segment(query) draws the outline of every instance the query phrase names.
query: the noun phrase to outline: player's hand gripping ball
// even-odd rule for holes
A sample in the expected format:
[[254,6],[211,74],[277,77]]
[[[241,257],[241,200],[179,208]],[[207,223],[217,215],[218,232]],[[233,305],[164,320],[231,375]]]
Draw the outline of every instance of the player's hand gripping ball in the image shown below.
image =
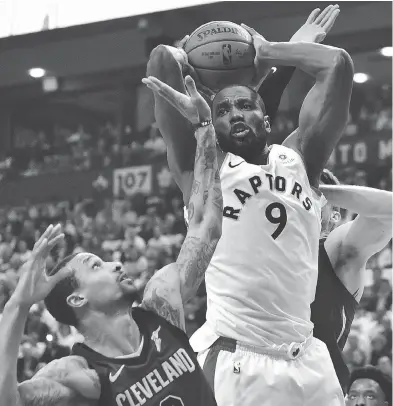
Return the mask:
[[219,90],[226,86],[235,84],[246,85],[250,84],[255,74],[254,63],[255,51],[251,35],[243,28],[235,23],[223,21],[215,21],[203,25],[194,31],[189,37],[184,45],[184,50],[188,57],[188,62],[195,70],[202,84],[213,90]]

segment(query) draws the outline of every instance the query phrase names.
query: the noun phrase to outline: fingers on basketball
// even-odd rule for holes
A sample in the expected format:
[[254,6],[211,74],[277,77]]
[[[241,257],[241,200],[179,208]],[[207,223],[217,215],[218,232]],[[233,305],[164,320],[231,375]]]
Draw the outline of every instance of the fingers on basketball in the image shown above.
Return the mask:
[[248,31],[251,36],[253,36],[258,35],[257,31],[243,23],[241,25],[244,29]]
[[185,35],[182,40],[179,41],[179,46],[180,48],[184,48],[185,43],[186,43],[190,36],[191,35]]

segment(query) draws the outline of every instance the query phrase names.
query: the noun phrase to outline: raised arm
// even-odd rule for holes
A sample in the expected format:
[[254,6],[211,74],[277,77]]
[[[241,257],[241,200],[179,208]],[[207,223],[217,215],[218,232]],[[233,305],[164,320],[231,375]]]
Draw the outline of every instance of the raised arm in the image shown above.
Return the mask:
[[363,291],[362,273],[369,258],[376,253],[382,250],[388,243],[392,237],[392,192],[365,187],[341,185],[337,186],[321,185],[321,189],[331,204],[359,214],[355,219],[336,228],[329,234],[325,242],[325,248],[336,272],[346,287],[355,297],[359,302]]
[[283,144],[298,151],[303,157],[311,184],[316,187],[319,185],[320,174],[340,137],[347,122],[349,114],[349,106],[353,81],[353,63],[347,52],[342,49],[311,43],[275,43],[267,41],[253,30],[248,28],[253,37],[258,57],[265,63],[294,66],[315,77],[315,83],[303,102],[299,117],[299,128],[285,140]]
[[[184,116],[162,97],[154,92],[155,108],[155,116],[158,127],[163,137],[167,147],[167,155],[168,165],[175,180],[182,192],[185,204],[188,204],[189,194],[191,189],[193,168],[196,146],[196,142],[193,136],[194,132],[190,123]],[[186,54],[182,49],[163,45],[159,45],[151,53],[147,66],[147,77],[152,76],[157,78],[179,92],[186,94],[183,76],[183,71],[188,67]]]
[[[17,378],[17,361],[18,351],[29,310],[32,304],[42,300],[59,279],[65,276],[65,271],[54,277],[47,277],[45,271],[45,260],[51,248],[65,236],[60,233],[60,227],[54,228],[50,226],[34,247],[32,257],[24,266],[21,277],[15,291],[5,307],[0,324],[0,406],[82,406],[89,405],[88,396],[93,401],[99,397],[99,384],[98,377],[94,382],[94,374],[85,366],[87,381],[83,378],[84,374],[79,368],[83,361],[74,359],[51,363],[36,375],[33,379],[18,385]],[[76,386],[72,387],[71,382],[75,382]],[[84,398],[81,393],[86,394]]]
[[[270,119],[271,126],[273,123],[283,94],[295,71],[295,67],[291,66],[277,66],[276,69],[273,69],[259,87],[258,92],[262,98],[266,108],[266,112]],[[322,12],[319,8],[313,10],[308,17],[306,21],[295,33],[291,38],[289,42],[314,42],[319,43],[323,41],[332,28],[338,15],[335,11],[334,7],[331,5],[325,8]],[[277,138],[277,136],[271,133],[269,138],[269,143],[281,144],[285,138]]]
[[183,306],[196,292],[203,279],[204,275],[221,235],[223,205],[216,151],[216,136],[211,120],[210,108],[196,90],[195,85],[191,78],[187,77],[186,82],[190,97],[182,95],[159,81],[150,78],[145,82],[154,92],[159,92],[195,125],[204,124],[196,129],[195,134],[197,145],[193,174],[194,180],[189,205],[189,228],[178,257],[176,263],[169,265],[156,273],[146,287],[143,300],[143,306],[158,313],[176,326],[184,329],[184,319]]

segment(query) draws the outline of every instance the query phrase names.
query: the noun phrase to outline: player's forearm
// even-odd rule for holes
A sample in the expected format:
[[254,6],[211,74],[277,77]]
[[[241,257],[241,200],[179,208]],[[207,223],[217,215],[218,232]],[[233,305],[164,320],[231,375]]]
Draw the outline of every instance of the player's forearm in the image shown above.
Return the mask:
[[182,299],[184,303],[195,295],[203,279],[208,266],[221,236],[223,207],[221,187],[217,161],[216,142],[214,127],[210,125],[196,130],[197,148],[194,170],[194,181],[188,208],[189,218],[189,226],[187,235],[179,254],[177,261],[178,268],[180,272],[181,290]]
[[216,147],[216,136],[213,124],[196,130],[195,136],[197,140],[197,146],[194,165],[194,180],[189,203],[189,227],[208,227],[212,231],[214,235],[221,236],[222,211],[222,200],[221,185],[219,176]]
[[276,71],[271,73],[263,82],[258,91],[264,102],[266,108],[266,112],[270,119],[270,123],[273,123],[279,106],[281,101],[282,96],[293,75],[295,68],[291,66],[279,66]]
[[332,205],[344,208],[350,211],[366,217],[371,217],[392,218],[392,192],[361,186],[343,185],[320,185],[320,189],[325,196]]
[[20,406],[21,404],[17,387],[17,360],[19,348],[24,328],[27,319],[29,308],[19,306],[12,298],[5,306],[0,325],[0,406]]
[[338,68],[343,69],[353,70],[352,61],[347,52],[342,49],[315,43],[298,42],[294,43],[286,42],[271,42],[266,46],[264,46],[260,53],[260,59],[271,61],[269,63],[287,66],[293,66],[300,69],[313,77],[317,78],[321,75],[327,74],[330,71]]

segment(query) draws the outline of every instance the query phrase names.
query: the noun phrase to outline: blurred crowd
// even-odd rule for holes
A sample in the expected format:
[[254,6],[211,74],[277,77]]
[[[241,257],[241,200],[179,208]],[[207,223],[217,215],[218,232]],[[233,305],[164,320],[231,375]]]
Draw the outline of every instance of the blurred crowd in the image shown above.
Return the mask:
[[[134,131],[129,124],[120,129],[108,121],[103,125],[91,126],[87,129],[82,124],[73,129],[58,125],[54,126],[51,131],[36,130],[19,127],[16,122],[14,129],[14,147],[7,154],[0,158],[0,173],[2,177],[33,176],[38,174],[72,170],[81,170],[135,165],[139,163],[142,156],[144,160],[166,155],[166,147],[157,127],[154,123],[143,132]],[[344,136],[371,135],[385,130],[392,131],[392,111],[391,86],[386,85],[366,92],[354,89],[356,97],[352,97],[350,117]],[[289,134],[297,127],[298,111],[278,113],[272,129],[274,138],[274,134]]]
[[[139,283],[139,298],[134,304],[139,304],[146,283],[158,269],[176,259],[186,232],[183,216],[182,196],[172,181],[153,195],[146,196],[138,194],[124,199],[110,198],[105,194],[99,194],[90,200],[71,200],[40,205],[0,210],[0,317],[5,304],[14,290],[24,263],[29,259],[35,241],[50,223],[61,223],[66,236],[64,243],[54,250],[47,264],[48,268],[69,254],[81,251],[88,251],[96,254],[108,261],[119,260],[123,262],[126,272]],[[75,131],[59,131],[50,137],[42,131],[35,135],[31,145],[21,145],[2,161],[0,166],[3,176],[28,176],[65,170],[85,170],[91,168],[133,166],[164,155],[166,151],[165,145],[155,124],[143,133],[136,135],[128,125],[122,132],[109,122],[92,133],[81,126]],[[392,333],[391,326],[392,288],[392,242],[388,246],[369,260],[366,273],[365,288],[344,353],[346,361],[351,368],[371,363],[390,375],[392,371]],[[59,324],[48,313],[42,302],[31,308],[19,354],[17,378],[21,381],[30,377],[41,367],[52,360],[68,354],[73,342],[83,339],[74,328]],[[373,101],[351,106],[351,120],[346,130],[346,136],[354,136],[363,131],[373,133],[392,128],[392,114],[391,99],[381,96]],[[371,183],[367,171],[357,168],[346,168],[338,174],[343,183],[373,186],[390,190],[392,185],[391,170],[381,172],[379,177]],[[197,296],[188,303],[186,308],[187,332],[190,336],[205,320],[206,302],[206,292],[203,284]],[[296,126],[295,115],[279,113],[272,131],[290,133]],[[352,219],[352,213],[343,213],[343,222]]]

